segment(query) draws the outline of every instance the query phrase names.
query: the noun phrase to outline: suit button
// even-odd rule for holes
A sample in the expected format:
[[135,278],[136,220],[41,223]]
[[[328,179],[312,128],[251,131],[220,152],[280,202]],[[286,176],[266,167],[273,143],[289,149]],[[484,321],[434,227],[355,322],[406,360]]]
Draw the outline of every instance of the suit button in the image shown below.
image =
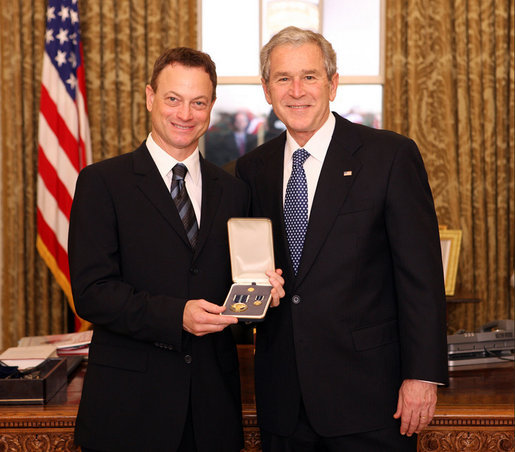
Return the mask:
[[301,301],[301,297],[299,295],[296,295],[292,296],[292,302],[295,304],[299,304]]
[[194,274],[192,275],[197,275],[199,273],[199,269],[197,268],[190,268],[190,273]]
[[191,355],[185,355],[184,360],[186,364],[190,364],[192,362],[192,358]]

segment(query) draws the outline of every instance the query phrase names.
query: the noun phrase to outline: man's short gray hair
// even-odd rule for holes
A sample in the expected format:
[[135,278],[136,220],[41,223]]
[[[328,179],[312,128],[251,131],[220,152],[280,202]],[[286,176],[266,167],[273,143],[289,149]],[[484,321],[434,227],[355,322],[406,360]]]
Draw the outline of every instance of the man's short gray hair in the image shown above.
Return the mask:
[[312,43],[316,44],[322,51],[326,72],[329,80],[331,80],[337,69],[336,60],[336,54],[331,44],[321,34],[308,30],[292,26],[283,29],[273,36],[267,44],[261,49],[260,56],[261,75],[267,85],[270,77],[270,56],[274,48],[278,46],[285,45],[301,46],[302,44]]

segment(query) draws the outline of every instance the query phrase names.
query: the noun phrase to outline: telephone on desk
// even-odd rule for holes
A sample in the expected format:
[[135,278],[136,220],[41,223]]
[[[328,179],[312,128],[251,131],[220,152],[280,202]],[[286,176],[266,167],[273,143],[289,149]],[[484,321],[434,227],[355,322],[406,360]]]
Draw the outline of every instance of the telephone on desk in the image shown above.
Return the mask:
[[481,326],[478,332],[469,332],[461,331],[455,334],[447,336],[448,348],[448,361],[449,367],[469,365],[498,363],[504,361],[514,361],[515,343],[515,321],[508,319],[489,322]]

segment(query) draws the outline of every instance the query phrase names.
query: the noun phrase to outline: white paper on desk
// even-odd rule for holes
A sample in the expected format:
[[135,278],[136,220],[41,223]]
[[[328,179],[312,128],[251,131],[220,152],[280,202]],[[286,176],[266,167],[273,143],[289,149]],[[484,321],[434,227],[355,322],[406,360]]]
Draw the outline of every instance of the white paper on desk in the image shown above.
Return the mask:
[[89,344],[91,343],[93,332],[92,330],[82,332],[47,335],[25,337],[19,340],[18,346],[51,345],[56,347],[58,356],[64,356],[75,355],[88,356],[89,352]]
[[18,346],[51,345],[55,345],[57,349],[75,348],[89,345],[91,342],[93,331],[91,330],[81,332],[37,336],[30,336],[19,339]]
[[48,358],[53,357],[57,357],[56,347],[52,345],[36,345],[38,346],[14,347],[9,348],[0,355],[0,361],[9,366],[16,366],[21,370],[37,366],[38,365]]

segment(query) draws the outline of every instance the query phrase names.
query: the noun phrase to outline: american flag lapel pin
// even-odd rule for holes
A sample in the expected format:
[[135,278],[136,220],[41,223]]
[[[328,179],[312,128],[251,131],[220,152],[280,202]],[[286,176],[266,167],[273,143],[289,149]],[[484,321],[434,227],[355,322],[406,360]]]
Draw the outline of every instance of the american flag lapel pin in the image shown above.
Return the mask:
[[349,171],[344,171],[343,176],[352,176],[352,171],[348,170]]

